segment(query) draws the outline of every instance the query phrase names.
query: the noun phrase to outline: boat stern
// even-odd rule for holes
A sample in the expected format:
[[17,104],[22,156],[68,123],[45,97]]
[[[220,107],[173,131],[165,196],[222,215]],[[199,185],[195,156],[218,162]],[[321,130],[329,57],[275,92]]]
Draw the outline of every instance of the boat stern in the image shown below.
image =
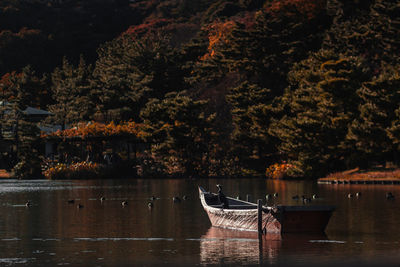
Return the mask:
[[296,233],[300,232],[305,233],[322,233],[324,232],[335,209],[333,206],[281,206],[280,209],[281,216],[280,220],[282,229],[282,233]]

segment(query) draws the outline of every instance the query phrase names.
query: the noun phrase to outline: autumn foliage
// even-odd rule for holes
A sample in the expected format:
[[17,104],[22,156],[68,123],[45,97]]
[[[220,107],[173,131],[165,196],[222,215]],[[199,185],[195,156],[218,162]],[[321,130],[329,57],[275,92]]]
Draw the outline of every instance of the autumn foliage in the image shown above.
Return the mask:
[[128,28],[122,35],[122,36],[126,35],[131,36],[140,36],[166,25],[171,22],[170,20],[166,19],[153,19],[155,20],[150,20],[142,24],[138,25],[133,25]]
[[4,74],[1,78],[0,81],[0,91],[3,96],[8,100],[10,100],[9,92],[9,88],[12,84],[11,78],[12,79],[18,76],[19,78],[21,75],[22,74],[17,74],[14,70],[13,72]]
[[216,53],[218,45],[227,44],[228,42],[228,37],[229,35],[232,31],[235,26],[235,22],[233,21],[228,21],[224,22],[218,21],[207,27],[209,44],[208,47],[208,52],[200,59],[202,60],[206,60],[206,59],[214,57]]
[[79,162],[70,164],[58,163],[57,165],[50,167],[43,172],[43,175],[48,179],[54,180],[61,179],[86,179],[97,178],[102,175],[100,174],[104,168],[103,164],[83,161],[85,162]]
[[293,164],[287,163],[276,163],[271,165],[267,168],[266,173],[267,178],[276,179],[280,179],[287,178],[293,175],[290,175],[291,170],[293,172],[296,168]]
[[106,124],[95,122],[85,123],[81,123],[76,126],[72,128],[61,131],[60,130],[56,132],[49,134],[43,134],[42,137],[49,137],[72,138],[79,138],[84,139],[92,137],[100,137],[123,136],[132,136],[139,137],[143,136],[143,125],[131,121],[119,124],[116,124],[113,122]]
[[266,8],[266,12],[276,16],[279,15],[283,15],[288,17],[297,16],[300,14],[309,19],[316,17],[326,6],[326,0],[275,0],[268,4]]

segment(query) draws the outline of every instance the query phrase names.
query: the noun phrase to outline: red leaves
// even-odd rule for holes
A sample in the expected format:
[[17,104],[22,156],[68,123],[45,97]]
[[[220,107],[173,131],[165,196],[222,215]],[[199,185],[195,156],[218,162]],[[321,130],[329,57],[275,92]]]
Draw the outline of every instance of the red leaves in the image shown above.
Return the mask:
[[296,16],[300,14],[304,16],[308,19],[312,19],[316,17],[326,6],[326,0],[273,0],[266,8],[266,12],[272,14],[270,15],[276,16],[281,15],[290,17],[292,16]]
[[149,32],[153,31],[170,23],[171,21],[167,19],[153,19],[155,20],[150,20],[144,23],[143,24],[130,26],[123,34],[122,32],[122,36],[126,35],[131,36],[141,36]]

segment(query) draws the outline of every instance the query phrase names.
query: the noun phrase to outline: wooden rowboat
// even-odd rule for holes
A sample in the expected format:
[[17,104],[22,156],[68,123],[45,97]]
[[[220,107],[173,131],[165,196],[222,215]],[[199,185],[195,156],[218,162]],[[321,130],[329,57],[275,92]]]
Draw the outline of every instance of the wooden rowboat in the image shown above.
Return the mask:
[[[320,233],[324,231],[335,208],[332,206],[315,206],[307,205],[297,206],[277,205],[276,207],[262,206],[261,218],[262,231],[266,233],[303,233],[307,232]],[[202,187],[199,186],[199,195],[204,209],[207,213],[212,225],[212,226],[230,229],[248,231],[259,231],[259,212],[257,204],[245,201],[227,197],[229,208],[224,208],[220,202],[217,194],[205,191]]]

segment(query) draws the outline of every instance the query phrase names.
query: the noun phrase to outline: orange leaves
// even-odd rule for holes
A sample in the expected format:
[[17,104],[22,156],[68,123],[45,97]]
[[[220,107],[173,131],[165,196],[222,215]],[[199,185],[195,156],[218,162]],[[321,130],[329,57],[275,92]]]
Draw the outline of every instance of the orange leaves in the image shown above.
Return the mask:
[[229,38],[232,33],[233,29],[239,24],[243,25],[247,29],[252,29],[255,24],[255,20],[254,13],[249,12],[242,17],[238,17],[233,20],[229,20],[224,22],[218,20],[207,26],[206,30],[208,33],[208,37],[209,43],[208,48],[208,52],[199,59],[204,60],[214,57],[218,51],[218,46],[225,45],[229,44]]
[[[17,76],[16,72],[14,70],[13,72],[4,74],[1,78],[0,81],[1,85],[4,86],[11,86],[12,84],[11,80],[13,76]],[[17,74],[20,76],[21,76],[21,74]]]
[[42,135],[42,137],[54,136],[64,138],[70,138],[77,137],[83,139],[90,137],[98,137],[121,136],[126,136],[133,135],[139,137],[143,135],[142,128],[143,130],[143,125],[130,121],[123,123],[117,125],[113,122],[106,124],[95,122],[84,123],[80,123],[76,126],[70,129],[67,129],[63,131],[58,131],[54,133],[46,135]]
[[153,19],[155,20],[150,20],[142,24],[138,25],[130,26],[123,34],[122,32],[122,36],[126,35],[131,36],[140,36],[152,31],[153,31],[164,26],[168,25],[171,21],[167,19]]
[[326,4],[326,0],[274,0],[266,7],[266,11],[272,15],[282,14],[286,16],[296,16],[297,14],[301,14],[309,19],[313,18],[325,8]]
[[183,122],[176,120],[174,122],[174,126],[177,127],[183,126],[185,124]]
[[268,178],[277,179],[281,179],[287,177],[288,177],[288,171],[289,171],[295,168],[295,166],[291,164],[287,163],[283,163],[279,164],[280,163],[276,163],[274,164],[269,166],[266,171],[266,175]]
[[56,165],[48,168],[42,173],[48,179],[86,179],[89,177],[93,176],[95,177],[100,174],[100,170],[105,167],[98,163],[89,162],[83,161],[85,162],[79,162],[73,163],[68,165],[63,163],[59,163]]
[[222,44],[227,44],[228,42],[228,37],[231,33],[235,25],[235,21],[230,21],[222,22],[218,21],[208,26],[208,33],[209,31],[208,37],[209,41],[208,52],[199,59],[201,60],[205,60],[207,59],[215,56],[217,47]]

